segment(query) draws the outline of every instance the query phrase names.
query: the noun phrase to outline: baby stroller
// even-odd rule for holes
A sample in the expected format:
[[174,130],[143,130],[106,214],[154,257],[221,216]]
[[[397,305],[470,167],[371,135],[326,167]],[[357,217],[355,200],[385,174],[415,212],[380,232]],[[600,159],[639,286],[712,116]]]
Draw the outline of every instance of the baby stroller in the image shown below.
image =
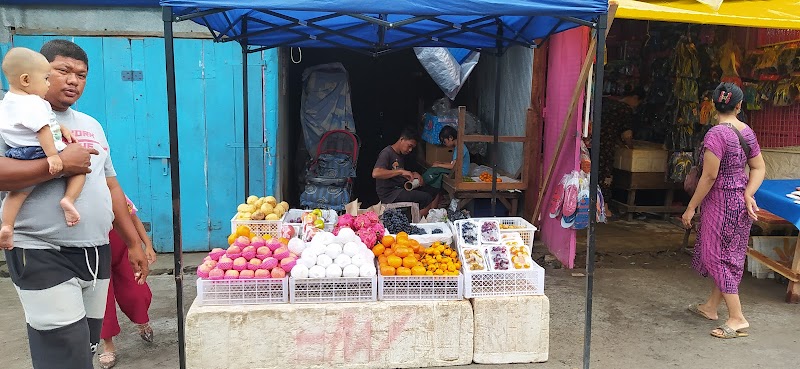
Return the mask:
[[352,132],[345,130],[333,130],[325,133],[318,142],[316,157],[311,160],[306,171],[306,182],[304,191],[299,198],[302,206],[308,209],[318,208],[339,211],[344,210],[345,205],[349,203],[352,194],[353,180],[356,176],[356,168],[360,144],[357,136]]

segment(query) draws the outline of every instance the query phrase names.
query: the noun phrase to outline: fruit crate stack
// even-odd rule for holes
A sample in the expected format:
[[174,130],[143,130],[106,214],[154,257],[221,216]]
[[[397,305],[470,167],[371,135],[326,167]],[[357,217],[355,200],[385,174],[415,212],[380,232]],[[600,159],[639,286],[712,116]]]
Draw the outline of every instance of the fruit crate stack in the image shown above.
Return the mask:
[[430,276],[426,275],[422,276],[378,276],[378,299],[382,301],[409,301],[432,300],[461,300],[464,298],[463,287],[463,276],[460,274],[455,276]]
[[377,281],[375,276],[370,277],[345,277],[323,278],[298,278],[290,277],[289,281],[290,301],[293,303],[330,303],[353,302],[366,302],[377,301]]
[[314,213],[322,222],[324,231],[331,232],[336,224],[337,222],[338,216],[336,212],[332,210],[324,210],[316,209],[312,210],[290,209],[285,215],[283,219],[283,224],[293,226],[295,229],[296,234],[300,234],[303,223],[303,216],[309,213]]
[[261,197],[253,196],[249,196],[243,204],[238,205],[236,214],[231,220],[231,233],[236,233],[238,226],[246,226],[255,234],[259,236],[269,235],[273,237],[279,237],[281,225],[285,216],[289,209],[288,203],[284,202],[278,202],[276,198],[272,196]]
[[[544,295],[544,270],[531,259],[531,247],[535,229],[520,218],[473,218],[475,219],[459,220],[453,223],[453,231],[455,232],[464,276],[464,296],[468,298],[494,296]],[[501,225],[528,226],[528,228],[507,229]]]

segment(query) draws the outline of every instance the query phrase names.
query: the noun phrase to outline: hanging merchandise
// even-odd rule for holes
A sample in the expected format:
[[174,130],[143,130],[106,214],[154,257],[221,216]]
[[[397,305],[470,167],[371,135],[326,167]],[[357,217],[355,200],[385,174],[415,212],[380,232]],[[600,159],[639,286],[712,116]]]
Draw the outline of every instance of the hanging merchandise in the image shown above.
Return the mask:
[[675,78],[675,83],[673,91],[677,104],[676,109],[677,113],[675,117],[672,135],[672,148],[677,151],[687,151],[693,149],[693,139],[695,132],[695,126],[699,124],[700,116],[698,101],[699,95],[697,79],[700,75],[700,66],[696,48],[689,36],[682,36],[675,48],[676,52],[673,61],[673,71]]
[[777,46],[773,47],[764,48],[762,54],[760,55],[754,68],[754,75],[760,80],[776,80],[778,77],[778,64],[779,50]]
[[[560,222],[563,228],[576,229],[585,229],[589,225],[590,193],[590,174],[582,171],[574,171],[565,174],[555,188],[551,199],[548,214],[550,218],[555,219],[560,218]],[[606,222],[605,210],[603,197],[601,192],[598,187],[598,204],[596,217],[598,222]]]
[[667,174],[669,181],[676,183],[680,183],[684,181],[695,161],[693,152],[675,152],[670,156],[669,163],[669,168]]
[[720,47],[719,56],[719,64],[722,71],[721,82],[728,82],[733,83],[742,88],[742,81],[738,71],[742,58],[742,54],[741,50],[733,40],[733,37],[729,37],[727,41]]
[[706,125],[710,124],[715,125],[718,119],[717,113],[713,103],[709,97],[705,96],[700,106],[699,125]]
[[761,101],[758,84],[749,82],[745,82],[744,85],[744,101],[745,109],[749,111],[762,110]]
[[774,106],[780,107],[789,106],[793,103],[793,98],[791,92],[791,81],[788,79],[783,79],[777,83],[774,94],[772,102]]

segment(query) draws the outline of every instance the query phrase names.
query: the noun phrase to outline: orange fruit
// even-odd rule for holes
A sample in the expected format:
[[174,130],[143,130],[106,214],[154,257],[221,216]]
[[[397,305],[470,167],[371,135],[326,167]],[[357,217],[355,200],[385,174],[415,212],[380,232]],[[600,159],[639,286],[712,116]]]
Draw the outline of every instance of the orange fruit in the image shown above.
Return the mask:
[[382,276],[390,276],[395,275],[395,268],[391,266],[381,266],[380,271]]
[[412,274],[412,273],[411,269],[404,267],[400,267],[396,269],[396,275],[401,276],[411,276]]
[[421,275],[425,275],[426,271],[426,269],[422,266],[418,265],[411,268],[411,274],[415,276]]
[[398,242],[403,241],[407,241],[408,239],[408,234],[404,232],[401,232],[397,234],[397,240]]
[[379,255],[378,258],[379,263],[381,266],[388,265],[388,261],[387,256],[383,255]]
[[410,242],[412,247],[414,246],[419,247],[420,245],[418,241],[414,239],[410,239],[409,242]]
[[402,259],[402,265],[407,268],[412,268],[416,266],[417,265],[417,261],[415,257],[413,256],[408,256]]
[[410,255],[412,250],[406,247],[398,247],[398,248],[394,250],[394,254],[398,256],[399,257],[404,258]]
[[391,247],[393,243],[394,245],[395,240],[394,237],[393,237],[389,235],[384,235],[386,236],[383,236],[380,242],[386,247]]
[[427,271],[426,270],[425,275],[428,275],[431,276],[435,274],[431,271]]
[[262,238],[266,241],[270,241],[272,238],[272,236],[268,234],[265,234]]
[[383,253],[383,255],[388,256],[386,257],[391,256],[394,254],[394,249],[390,248],[386,248]]
[[376,244],[372,249],[373,254],[376,256],[378,256],[383,255],[383,254],[385,250],[385,246],[382,244]]
[[412,242],[411,248],[414,253],[419,253],[421,249],[421,245],[420,247],[419,243],[413,244]]
[[230,245],[234,243],[237,237],[238,237],[236,233],[233,233],[229,235],[227,241],[228,239],[228,244]]
[[395,255],[392,255],[387,258],[387,262],[389,266],[391,266],[395,268],[401,267],[403,263],[403,260],[399,257]]
[[241,225],[237,227],[236,230],[235,234],[238,236],[249,236],[251,232],[250,231],[249,227]]

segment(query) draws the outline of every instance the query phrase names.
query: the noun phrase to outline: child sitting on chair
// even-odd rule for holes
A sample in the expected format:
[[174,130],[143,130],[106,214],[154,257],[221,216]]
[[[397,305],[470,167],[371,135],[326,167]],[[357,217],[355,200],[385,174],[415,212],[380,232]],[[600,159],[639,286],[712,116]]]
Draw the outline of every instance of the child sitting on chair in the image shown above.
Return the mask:
[[[453,170],[459,154],[459,148],[454,148],[457,144],[457,138],[458,132],[453,126],[445,125],[440,131],[439,136],[440,142],[445,146],[453,149],[453,154],[452,161],[448,163],[436,162],[431,167]],[[470,156],[466,146],[462,144],[461,150],[462,160],[462,176],[469,176],[470,160]]]
[[[54,175],[63,170],[63,164],[58,154],[66,147],[65,139],[68,143],[76,142],[68,129],[59,125],[49,103],[43,99],[49,88],[48,80],[51,68],[47,59],[41,54],[26,48],[17,47],[9,50],[2,62],[2,70],[9,83],[10,89],[0,104],[0,136],[10,148],[5,152],[7,157],[20,160],[33,160],[47,157],[50,173]],[[13,234],[16,218],[32,187],[8,193],[2,206],[2,227],[0,227],[0,249],[13,249]],[[74,204],[81,192],[85,182],[85,175],[78,175],[67,178],[65,195],[59,203],[65,214],[67,226],[75,226],[80,220],[80,216]]]

